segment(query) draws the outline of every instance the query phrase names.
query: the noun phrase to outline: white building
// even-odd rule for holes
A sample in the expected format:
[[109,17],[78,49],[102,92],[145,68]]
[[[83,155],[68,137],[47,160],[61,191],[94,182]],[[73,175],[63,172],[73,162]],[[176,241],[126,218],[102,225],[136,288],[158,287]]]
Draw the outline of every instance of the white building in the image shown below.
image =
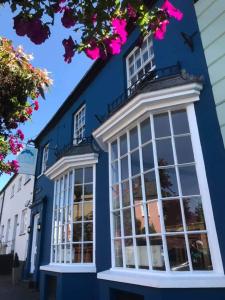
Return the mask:
[[16,174],[11,178],[5,186],[0,193],[0,254],[7,254],[12,252],[17,253],[20,261],[25,261],[27,253],[28,233],[28,228],[30,221],[30,213],[29,204],[31,204],[33,197],[34,180],[34,176],[20,174]]

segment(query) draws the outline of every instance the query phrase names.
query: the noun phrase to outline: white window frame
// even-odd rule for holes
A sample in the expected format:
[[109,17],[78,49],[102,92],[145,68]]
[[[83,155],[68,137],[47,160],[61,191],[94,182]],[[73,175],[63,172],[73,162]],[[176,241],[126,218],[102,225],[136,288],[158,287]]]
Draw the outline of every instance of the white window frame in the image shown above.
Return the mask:
[[21,190],[22,186],[22,176],[20,176],[18,182],[18,187],[17,192],[19,192]]
[[23,211],[22,209],[21,215],[20,230],[20,235],[25,234],[27,229],[28,214],[28,210],[26,207]]
[[9,242],[9,238],[11,231],[10,233],[11,229],[11,219],[8,219],[7,221],[7,225],[5,239],[5,243],[8,243]]
[[74,129],[73,140],[73,144],[76,145],[80,143],[85,136],[85,132],[86,116],[86,104],[84,104],[74,115]]
[[49,143],[47,143],[44,147],[42,153],[42,159],[41,170],[41,174],[43,174],[46,170],[47,168],[47,164],[49,152]]
[[1,225],[1,231],[0,238],[0,242],[3,243],[4,233],[4,225]]
[[[143,52],[145,53],[146,51],[142,51],[142,47],[135,47],[129,54],[126,58],[126,62],[127,80],[127,88],[129,88],[135,83],[131,83],[131,78],[135,76],[136,76],[136,83],[138,80],[137,76],[140,71],[143,70],[143,74],[142,77],[145,73],[145,66],[149,63],[151,63],[151,68],[147,72],[152,71],[155,69],[154,58],[153,43],[153,39],[151,33],[149,33],[144,39],[142,45],[147,41],[148,60],[144,61],[143,56]],[[139,48],[140,50],[141,66],[138,68],[137,69],[135,58],[135,53]],[[130,73],[129,64],[129,60],[133,55],[134,67],[134,72],[131,77]]]

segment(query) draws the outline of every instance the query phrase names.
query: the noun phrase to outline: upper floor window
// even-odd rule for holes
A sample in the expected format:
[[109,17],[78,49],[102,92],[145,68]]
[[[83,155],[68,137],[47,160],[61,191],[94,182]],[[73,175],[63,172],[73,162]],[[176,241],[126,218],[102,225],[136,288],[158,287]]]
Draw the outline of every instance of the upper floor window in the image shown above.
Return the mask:
[[154,59],[153,44],[151,35],[148,35],[144,40],[142,46],[140,47],[135,47],[132,51],[127,57],[126,61],[127,71],[127,84],[128,88],[130,87],[136,82],[146,73],[154,69],[155,68]]
[[18,185],[17,191],[20,191],[21,190],[22,182],[22,175],[20,178],[19,176]]
[[74,143],[75,145],[80,143],[84,137],[85,135],[85,119],[86,109],[86,105],[84,105],[75,113],[74,118]]
[[164,111],[160,113],[148,114],[145,119],[141,119],[128,130],[112,142],[110,148],[110,180],[112,233],[113,267],[117,267],[163,271],[209,271],[213,269],[208,239],[208,231],[203,209],[203,202],[208,199],[202,198],[202,192],[205,188],[205,184],[202,188],[202,181],[198,178],[192,142],[192,132],[190,131],[188,117],[186,109]]
[[72,263],[77,264],[93,264],[95,259],[94,254],[94,246],[95,242],[94,237],[94,216],[95,192],[95,166],[89,166],[85,167],[77,168],[65,174],[55,181],[54,215],[53,219],[52,238],[52,255],[51,262],[68,264]]
[[49,144],[46,144],[43,149],[42,156],[42,163],[41,170],[41,174],[44,173],[47,168],[47,164],[49,151]]
[[13,184],[11,188],[11,198],[14,196],[15,192],[15,184]]
[[27,209],[24,209],[22,212],[21,216],[20,229],[20,234],[24,234],[26,232],[28,219],[27,218]]

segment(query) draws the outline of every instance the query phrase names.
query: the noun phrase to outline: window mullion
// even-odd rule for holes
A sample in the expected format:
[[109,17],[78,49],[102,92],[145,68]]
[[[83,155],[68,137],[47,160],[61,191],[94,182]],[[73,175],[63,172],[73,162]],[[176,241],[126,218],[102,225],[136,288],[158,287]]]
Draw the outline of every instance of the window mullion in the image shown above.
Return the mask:
[[158,205],[159,209],[160,221],[161,230],[162,238],[164,253],[164,257],[166,269],[168,271],[170,271],[170,267],[168,253],[166,238],[165,231],[164,217],[163,214],[162,201],[161,188],[159,175],[158,164],[156,148],[155,136],[154,125],[153,115],[151,113],[150,115],[151,125],[152,135],[152,139],[153,153],[155,169],[156,182],[158,197]]
[[[54,231],[55,225],[55,206],[56,198],[55,200],[56,195],[56,191],[57,181],[54,181],[54,193],[53,200],[54,198],[53,203],[53,208],[52,223],[52,227],[51,242],[51,248],[50,261],[53,262],[53,258],[52,260],[53,254],[53,249],[54,239],[55,229]],[[54,247],[56,248],[55,245]]]
[[70,260],[71,264],[73,260],[72,256],[73,250],[73,228],[74,212],[73,206],[74,204],[74,191],[75,175],[75,171],[73,168],[72,172],[71,189],[71,241],[70,252],[71,250],[70,255]]
[[94,164],[92,168],[93,174],[93,199],[92,203],[93,215],[93,229],[92,227],[93,233],[93,262],[95,265],[95,260],[96,252],[95,254],[96,244],[96,225],[95,221],[96,209],[96,164]]
[[187,229],[185,217],[183,202],[182,197],[182,191],[181,186],[179,173],[178,166],[178,162],[177,158],[175,145],[174,134],[172,123],[171,111],[169,111],[169,120],[171,131],[171,137],[172,147],[174,159],[175,168],[177,180],[178,187],[179,199],[181,210],[181,212],[183,223],[184,232],[187,254],[189,262],[190,271],[193,271],[191,256],[189,246],[188,238],[187,233]]
[[[152,262],[150,250],[150,244],[149,239],[148,237],[146,239],[146,233],[147,235],[148,236],[149,232],[148,227],[148,223],[147,218],[148,218],[147,214],[146,203],[146,199],[145,186],[144,179],[143,160],[141,143],[141,136],[140,123],[138,123],[138,132],[139,150],[140,163],[141,177],[142,195],[143,201],[144,219],[145,226],[145,230],[146,232],[145,237],[147,244],[147,253],[148,257],[149,269],[152,270]],[[150,120],[149,121],[150,123]]]
[[84,206],[84,185],[85,179],[84,181],[85,172],[85,168],[83,168],[83,175],[82,190],[82,194],[83,198],[82,196],[81,206],[82,204],[81,209],[82,214],[81,219],[81,263],[83,263],[83,259],[84,243],[84,210],[83,212]]
[[66,232],[66,244],[65,259],[66,264],[67,262],[67,258],[68,254],[67,252],[67,248],[69,241],[67,240],[68,238],[68,216],[69,200],[69,177],[70,173],[68,171],[67,175],[66,190],[65,195],[66,193],[66,203],[65,207],[66,211],[65,222],[66,226],[65,224]]

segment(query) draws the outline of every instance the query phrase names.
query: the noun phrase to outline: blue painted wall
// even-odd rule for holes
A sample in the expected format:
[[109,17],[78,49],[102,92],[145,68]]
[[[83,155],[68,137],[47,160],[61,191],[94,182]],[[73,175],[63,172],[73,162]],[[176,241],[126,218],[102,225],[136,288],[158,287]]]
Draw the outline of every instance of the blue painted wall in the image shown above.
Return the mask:
[[[162,41],[154,41],[154,50],[157,69],[175,64],[180,60],[182,67],[192,74],[204,76],[204,89],[201,94],[201,99],[195,106],[206,170],[219,240],[222,256],[225,261],[225,237],[224,204],[225,186],[224,182],[225,174],[225,153],[214,105],[213,97],[199,33],[194,38],[195,49],[193,53],[184,43],[180,33],[182,31],[189,34],[199,31],[192,1],[176,0],[176,4],[184,13],[183,22],[171,21],[166,38]],[[131,35],[121,54],[112,58],[78,99],[74,99],[74,103],[53,128],[41,140],[38,148],[42,149],[46,143],[50,143],[48,166],[52,165],[55,161],[55,146],[59,151],[65,145],[71,142],[73,134],[73,115],[82,104],[86,102],[86,135],[90,135],[95,128],[99,126],[94,114],[103,115],[106,111],[108,105],[126,89],[126,78],[125,57],[134,46],[139,34],[135,30]],[[225,291],[221,289],[183,289],[163,290],[119,283],[115,283],[96,279],[96,274],[53,274],[58,280],[57,300],[68,299],[87,300],[91,299],[100,300],[116,299],[115,290],[124,290],[143,295],[145,300],[156,299],[179,299],[182,293],[182,299],[211,299],[215,294],[218,300],[225,299]],[[108,185],[107,153],[100,153],[99,162],[97,166],[96,207],[96,264],[98,272],[111,268],[110,239]],[[36,187],[39,191],[35,197],[36,202],[46,197],[46,203],[38,205],[34,208],[35,212],[42,209],[42,227],[37,265],[44,265],[49,263],[50,255],[50,246],[53,197],[53,184],[43,175],[36,180]],[[46,284],[46,272],[41,272],[42,299],[44,299],[44,288]],[[37,175],[40,174],[42,150],[40,149],[38,158]],[[34,278],[39,278],[39,272],[34,274]],[[86,286],[91,287],[86,290]]]

